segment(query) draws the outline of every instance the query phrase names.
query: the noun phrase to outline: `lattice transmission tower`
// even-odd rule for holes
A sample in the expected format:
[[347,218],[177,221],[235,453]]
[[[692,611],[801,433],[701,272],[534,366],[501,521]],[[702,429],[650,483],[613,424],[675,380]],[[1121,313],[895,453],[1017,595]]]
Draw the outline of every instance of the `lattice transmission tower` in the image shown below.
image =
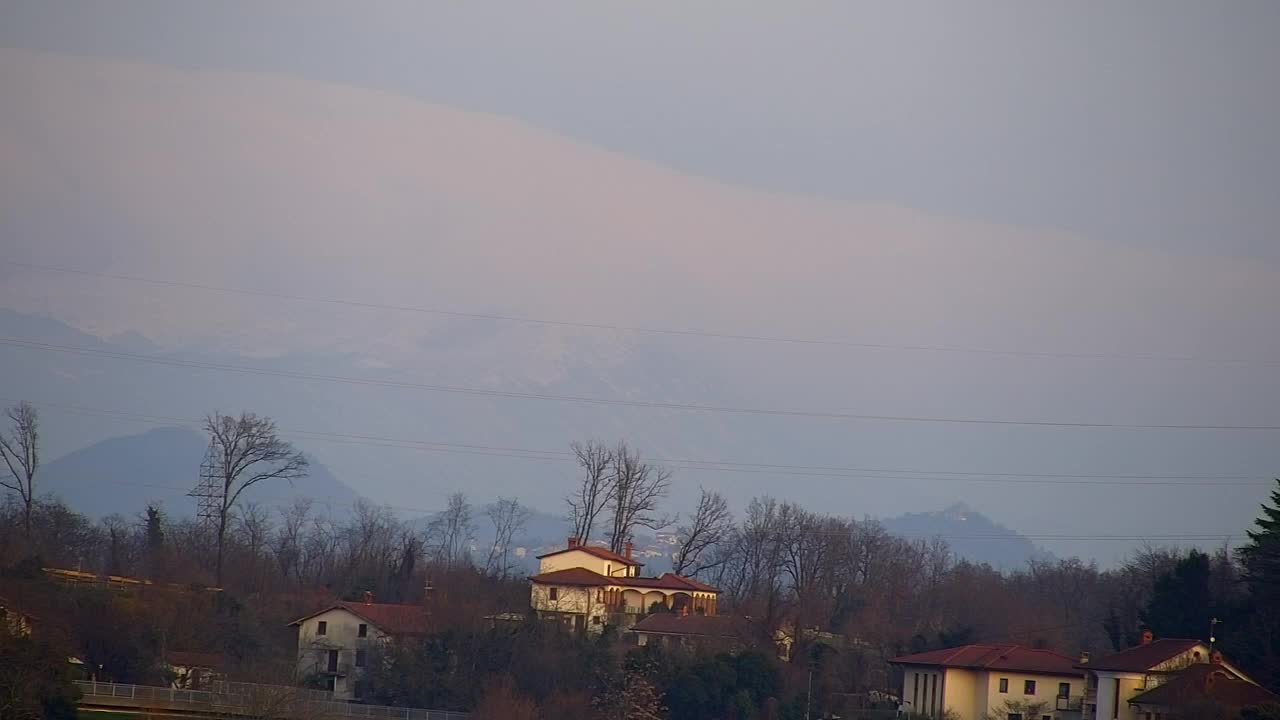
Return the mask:
[[222,513],[225,491],[221,453],[212,439],[200,467],[198,484],[188,495],[197,499],[197,519],[208,530],[216,530]]

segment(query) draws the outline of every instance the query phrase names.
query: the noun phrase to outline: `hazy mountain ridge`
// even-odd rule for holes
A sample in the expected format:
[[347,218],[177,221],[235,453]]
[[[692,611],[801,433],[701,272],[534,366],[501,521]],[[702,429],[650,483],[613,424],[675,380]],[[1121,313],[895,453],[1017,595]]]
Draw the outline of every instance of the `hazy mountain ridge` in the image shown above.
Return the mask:
[[[744,190],[595,148],[515,122],[366,89],[250,73],[206,72],[12,50],[0,54],[0,220],[7,258],[95,272],[279,293],[274,298],[0,266],[0,306],[56,318],[91,334],[63,344],[362,379],[582,397],[907,416],[1270,424],[1279,398],[1256,367],[1042,358],[759,342],[457,317],[402,307],[595,323],[911,345],[1267,358],[1280,354],[1268,307],[1280,306],[1276,268],[1263,264],[1109,245],[1059,232]],[[282,427],[348,436],[297,441],[370,499],[397,505],[437,507],[458,487],[529,500],[564,495],[573,468],[563,463],[441,446],[406,448],[385,438],[563,452],[574,439],[627,440],[655,457],[729,460],[744,463],[1078,473],[1253,474],[1277,455],[1268,438],[1129,433],[850,421],[510,398],[217,371],[4,347],[4,396],[171,417],[247,409],[276,418]],[[1080,488],[814,474],[745,467],[738,471],[680,468],[672,500],[688,505],[702,484],[742,502],[756,495],[784,496],[807,506],[882,517],[964,500],[1023,526],[1084,535],[1128,522],[1129,509],[1150,501],[1148,488],[1108,487],[1109,501],[1067,523],[1060,508],[1081,506]],[[1252,489],[1178,488],[1179,501],[1145,518],[1142,533],[1243,528],[1257,504]],[[137,426],[119,418],[54,417],[47,435],[62,453]],[[1211,528],[1196,508],[1229,503]],[[354,301],[356,305],[290,300],[281,294]],[[1106,557],[1112,548],[1094,544],[1086,552]]]
[[[148,504],[157,503],[172,517],[189,517],[195,514],[195,500],[185,494],[198,483],[200,466],[208,444],[206,436],[193,429],[172,427],[153,429],[140,434],[111,438],[48,462],[38,477],[38,493],[59,497],[73,509],[96,518],[116,513],[131,517],[140,515]],[[333,476],[326,466],[313,457],[306,477],[290,483],[283,481],[257,484],[245,491],[241,501],[273,508],[283,508],[300,498],[312,499],[317,507],[345,512],[358,497],[356,492]]]
[[914,539],[941,538],[947,542],[956,556],[977,563],[986,563],[997,569],[1008,570],[1024,568],[1031,559],[1051,559],[1052,555],[1039,547],[1031,540],[993,520],[963,503],[956,503],[940,511],[908,513],[897,517],[880,520],[889,532]]

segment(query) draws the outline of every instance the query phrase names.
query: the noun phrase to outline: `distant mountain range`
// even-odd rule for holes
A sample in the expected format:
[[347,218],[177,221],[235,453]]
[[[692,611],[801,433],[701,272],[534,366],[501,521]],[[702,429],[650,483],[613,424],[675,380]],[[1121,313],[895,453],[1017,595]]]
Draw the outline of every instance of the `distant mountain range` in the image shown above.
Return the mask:
[[[194,515],[196,502],[185,494],[195,485],[208,441],[203,434],[190,428],[155,428],[140,434],[108,439],[46,463],[39,477],[42,494],[56,495],[76,510],[95,518],[117,513],[128,516],[137,515],[150,503],[158,503],[174,518]],[[1049,556],[1030,540],[997,523],[962,503],[937,512],[911,513],[881,521],[889,532],[911,538],[944,538],[959,557],[1003,569],[1023,567],[1030,558]],[[283,507],[297,498],[312,498],[319,507],[340,516],[360,495],[313,458],[308,477],[291,484],[280,482],[261,485],[247,492],[243,500],[271,507]],[[533,509],[517,544],[526,549],[526,569],[534,569],[533,555],[563,546],[568,533],[567,522],[559,515]],[[667,570],[674,539],[669,532],[637,536],[635,552],[651,573]],[[475,546],[480,555],[492,540],[483,512],[484,498],[472,498],[477,504],[473,511],[476,528]],[[424,528],[429,518],[416,514],[418,524]]]
[[[159,428],[139,434],[105,440],[47,463],[38,476],[40,493],[55,495],[79,512],[97,518],[117,513],[129,516],[140,515],[148,504],[157,503],[174,518],[195,514],[195,500],[185,494],[197,484],[201,462],[207,449],[207,438],[195,430],[184,428]],[[322,464],[313,460],[307,476],[291,484],[287,482],[262,483],[245,492],[244,501],[283,507],[302,497],[313,498],[317,503],[342,510],[348,509],[359,495],[340,481]]]

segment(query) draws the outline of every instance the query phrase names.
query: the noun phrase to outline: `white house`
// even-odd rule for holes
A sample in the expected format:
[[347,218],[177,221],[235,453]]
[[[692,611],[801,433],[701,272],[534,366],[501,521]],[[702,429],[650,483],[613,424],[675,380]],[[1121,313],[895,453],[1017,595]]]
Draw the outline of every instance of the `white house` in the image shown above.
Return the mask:
[[[1146,720],[1145,711],[1130,703],[1137,697],[1163,684],[1179,672],[1192,666],[1210,663],[1212,652],[1206,643],[1193,639],[1155,639],[1150,631],[1143,631],[1139,645],[1114,654],[1090,660],[1077,666],[1086,674],[1087,686],[1082,720]],[[1248,680],[1238,669],[1224,662],[1221,666],[1233,677]]]
[[580,632],[600,633],[607,624],[628,627],[657,605],[673,612],[707,616],[716,616],[718,589],[693,579],[669,573],[656,577],[642,577],[639,572],[643,564],[633,559],[630,542],[622,555],[603,548],[580,543],[577,538],[570,538],[566,548],[539,556],[539,573],[531,577],[531,608],[540,618],[560,620]]
[[1006,720],[1080,720],[1081,700],[1084,690],[1084,675],[1074,667],[1077,659],[1051,651],[1012,645],[978,645],[974,644],[902,656],[889,661],[903,671],[902,710],[908,714],[932,718],[954,717],[958,720],[981,720],[993,716]]
[[366,593],[365,602],[340,602],[290,623],[298,629],[298,671],[301,676],[322,676],[325,689],[332,691],[338,699],[349,699],[356,696],[360,678],[378,649],[378,644],[390,638],[408,637],[426,634],[429,629],[428,616],[425,608],[418,605],[375,603],[371,594]]

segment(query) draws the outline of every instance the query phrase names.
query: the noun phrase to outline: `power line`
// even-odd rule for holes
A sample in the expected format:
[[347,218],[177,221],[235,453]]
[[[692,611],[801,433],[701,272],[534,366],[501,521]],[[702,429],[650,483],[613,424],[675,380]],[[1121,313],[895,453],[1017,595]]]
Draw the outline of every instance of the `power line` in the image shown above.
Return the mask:
[[486,321],[553,326],[626,333],[690,337],[765,343],[844,347],[857,349],[956,353],[1052,359],[1076,359],[1277,366],[1280,360],[1232,358],[1211,358],[1141,353],[1100,353],[1033,351],[941,345],[921,345],[863,342],[835,339],[809,338],[653,327],[608,323],[597,323],[501,314],[461,311],[325,297],[232,287],[60,267],[1,259],[0,264],[32,270],[211,292],[370,309],[398,311]]
[[[675,469],[685,470],[829,477],[859,480],[871,480],[997,483],[1001,484],[1138,485],[1211,487],[1245,485],[1262,486],[1270,484],[1247,476],[1195,476],[1119,475],[1065,476],[1046,473],[1025,476],[1015,473],[948,472],[946,477],[927,477],[938,472],[906,469],[878,469],[693,460],[674,458],[646,457],[647,461],[667,464]],[[283,428],[280,432],[286,435],[329,442],[520,459],[573,463],[575,458],[572,452],[397,438],[373,435]],[[152,415],[55,403],[33,402],[35,405],[85,415],[152,423],[169,424],[198,428],[202,425],[199,419]],[[858,473],[869,472],[918,473],[914,475],[864,475]],[[3,402],[19,402],[11,398],[0,398]],[[1001,475],[995,478],[981,477],[988,474]],[[973,474],[980,477],[960,477]]]
[[1234,431],[1279,431],[1280,425],[1170,424],[1121,423],[1065,421],[1018,420],[872,414],[712,405],[658,401],[648,401],[497,390],[459,386],[361,378],[256,367],[223,363],[165,358],[140,354],[46,343],[16,338],[0,337],[0,344],[44,351],[94,356],[160,365],[311,381],[480,396],[568,403],[731,414],[840,420],[942,424],[1129,430]]

